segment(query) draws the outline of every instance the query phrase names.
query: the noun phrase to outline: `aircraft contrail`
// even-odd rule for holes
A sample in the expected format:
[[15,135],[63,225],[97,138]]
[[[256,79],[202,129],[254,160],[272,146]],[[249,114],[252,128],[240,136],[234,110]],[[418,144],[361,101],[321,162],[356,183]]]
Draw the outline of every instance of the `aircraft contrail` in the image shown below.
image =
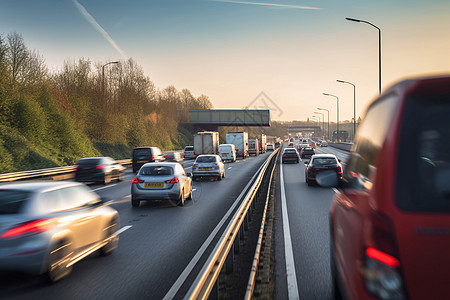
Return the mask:
[[111,37],[98,23],[94,18],[77,0],[73,0],[74,3],[80,12],[93,27],[111,44],[121,55],[126,61],[128,58],[127,54],[121,49]]
[[295,5],[282,4],[266,3],[248,2],[244,1],[224,0],[211,0],[209,1],[218,2],[232,3],[239,4],[253,5],[266,6],[278,7],[287,8],[304,9],[315,10],[319,10],[323,8],[312,7]]

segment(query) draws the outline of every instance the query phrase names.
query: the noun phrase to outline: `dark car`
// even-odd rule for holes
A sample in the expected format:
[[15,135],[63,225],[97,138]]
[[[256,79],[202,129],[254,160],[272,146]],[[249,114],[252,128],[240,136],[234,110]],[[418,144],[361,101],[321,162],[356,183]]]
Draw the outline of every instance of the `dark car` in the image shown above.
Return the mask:
[[117,162],[113,159],[109,157],[91,157],[80,159],[77,163],[75,174],[75,180],[81,182],[100,182],[106,184],[114,180],[122,181],[124,177],[124,172],[126,168],[122,165]]
[[358,128],[352,149],[344,171],[342,183],[331,204],[330,219],[330,247],[331,269],[335,294],[341,294],[346,299],[449,299],[450,237],[450,75],[440,77],[418,78],[400,82],[387,89],[369,105]]
[[159,162],[164,161],[164,158],[161,151],[158,147],[138,147],[133,149],[132,155],[131,160],[132,158],[132,168],[134,173],[136,173],[140,168],[140,167],[146,163],[151,162]]
[[316,183],[316,178],[317,174],[326,172],[330,173],[330,172],[337,175],[338,180],[342,180],[342,166],[340,162],[335,155],[331,154],[314,154],[311,158],[307,164],[305,171],[305,182],[310,186]]
[[280,142],[276,142],[275,145],[275,149],[278,149],[281,145],[281,143]]
[[312,147],[308,145],[304,146],[302,146],[301,149],[300,154],[301,158],[310,157],[315,154],[315,149]]
[[299,163],[300,157],[299,159],[299,155],[296,149],[294,148],[285,148],[282,154],[282,163],[291,162]]

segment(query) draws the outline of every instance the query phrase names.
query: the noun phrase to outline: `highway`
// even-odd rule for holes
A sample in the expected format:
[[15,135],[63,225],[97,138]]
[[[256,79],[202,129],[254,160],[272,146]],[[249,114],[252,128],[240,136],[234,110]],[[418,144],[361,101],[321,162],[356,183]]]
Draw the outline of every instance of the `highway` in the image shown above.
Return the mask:
[[[249,181],[262,163],[269,156],[270,152],[265,154],[226,164],[225,178],[221,181],[204,180],[193,182],[193,201],[187,201],[184,207],[178,207],[166,202],[142,202],[140,208],[132,208],[130,201],[130,185],[134,174],[127,170],[125,181],[104,186],[100,185],[90,185],[109,205],[119,211],[121,221],[120,240],[118,249],[109,257],[100,257],[95,253],[75,265],[70,275],[54,285],[45,284],[44,278],[20,274],[0,273],[0,299],[165,299],[181,299],[184,295],[207,257],[223,228],[222,226],[235,207],[235,201],[239,201]],[[194,161],[186,161],[183,166],[190,172]]]
[[[275,228],[275,258],[276,262],[275,273],[275,299],[331,299],[331,279],[329,263],[329,211],[332,198],[334,194],[333,189],[316,186],[309,187],[305,181],[305,165],[300,162],[299,164],[280,164],[278,181],[277,194]],[[349,153],[341,150],[330,147],[318,148],[315,153],[333,153],[343,162],[343,169]],[[309,160],[303,159],[304,163]]]

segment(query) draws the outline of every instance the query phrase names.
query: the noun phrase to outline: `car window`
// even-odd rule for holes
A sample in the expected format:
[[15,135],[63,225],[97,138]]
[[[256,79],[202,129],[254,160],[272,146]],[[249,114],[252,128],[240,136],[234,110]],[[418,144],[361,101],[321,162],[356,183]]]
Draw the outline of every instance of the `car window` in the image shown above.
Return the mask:
[[102,161],[101,158],[83,158],[85,159],[80,159],[77,163],[77,165],[82,166],[88,166],[101,164]]
[[133,154],[133,156],[138,157],[145,157],[152,156],[152,154],[151,149],[147,148],[144,148],[140,149],[134,149]]
[[194,151],[194,147],[185,147],[184,151]]
[[337,160],[335,158],[329,157],[331,158],[315,158],[312,160],[312,164],[316,166],[320,166],[333,165],[337,164]]
[[44,211],[49,212],[53,212],[65,209],[64,204],[62,191],[60,190],[54,190],[50,191],[47,191],[42,193],[39,198],[39,205]]
[[202,156],[197,158],[196,162],[201,163],[209,163],[216,162],[216,157],[214,156]]
[[58,190],[61,194],[58,195],[62,198],[62,203],[60,208],[66,210],[78,208],[85,206],[97,200],[98,200],[98,196],[87,188],[83,186],[74,186],[70,187],[64,188]]
[[286,148],[285,153],[296,153],[296,150],[294,149],[287,149]]
[[144,166],[146,167],[142,167],[139,172],[140,175],[148,175],[157,176],[170,175],[174,174],[174,171],[172,167],[170,166]]
[[402,133],[400,144],[398,163],[396,201],[398,207],[406,211],[435,212],[450,212],[450,118],[450,104],[449,99],[416,98],[407,100],[404,113],[405,117],[402,126]]
[[376,168],[376,160],[379,152],[385,140],[387,134],[390,127],[397,103],[396,95],[390,94],[375,102],[368,110],[366,115],[358,129],[354,146],[351,153],[344,176],[344,180],[349,184],[348,188],[353,188],[360,189],[364,186],[371,186],[363,184],[369,182],[372,175]]
[[33,193],[25,191],[7,190],[0,190],[0,214],[15,214],[19,213],[26,203],[30,198]]

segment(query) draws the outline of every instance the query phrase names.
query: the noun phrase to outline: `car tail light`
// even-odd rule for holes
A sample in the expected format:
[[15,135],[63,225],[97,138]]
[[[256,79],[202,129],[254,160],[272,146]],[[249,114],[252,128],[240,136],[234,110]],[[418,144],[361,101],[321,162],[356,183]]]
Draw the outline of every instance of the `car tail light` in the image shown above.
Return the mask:
[[133,156],[131,156],[130,159],[133,159]]
[[180,180],[176,177],[174,177],[174,178],[170,180],[166,180],[165,183],[178,183],[179,181]]
[[377,213],[372,213],[370,217],[364,226],[364,240],[365,244],[364,255],[364,268],[362,274],[367,290],[372,294],[382,299],[405,299],[402,276],[400,270],[401,263],[398,258],[397,251],[393,234],[393,227],[389,219],[384,215]]
[[134,177],[132,181],[132,183],[143,183],[144,181],[145,180],[141,180],[137,178],[139,177]]
[[196,168],[198,166],[195,164],[193,164],[193,168]]
[[312,167],[308,167],[308,169],[312,171],[316,171],[320,170],[320,169]]
[[79,167],[77,166],[75,166],[74,169],[74,171],[77,171]]
[[156,159],[155,158],[155,156],[152,156],[152,160]]
[[336,166],[336,170],[337,170],[339,174],[342,174],[342,169],[339,165],[337,168]]
[[104,165],[96,165],[96,169],[104,169]]
[[22,223],[12,228],[1,235],[1,238],[10,239],[18,238],[23,236],[27,236],[41,233],[47,231],[50,227],[52,223],[52,219],[40,219],[31,221],[28,222]]
[[214,154],[214,151],[210,152],[213,154]]

